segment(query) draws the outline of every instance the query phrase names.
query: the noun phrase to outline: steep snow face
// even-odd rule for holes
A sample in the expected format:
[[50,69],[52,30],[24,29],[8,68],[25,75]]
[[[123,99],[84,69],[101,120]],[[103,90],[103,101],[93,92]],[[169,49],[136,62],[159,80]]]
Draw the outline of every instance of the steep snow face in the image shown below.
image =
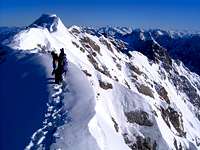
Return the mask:
[[[131,40],[133,45],[141,41],[146,41],[141,45],[143,48],[143,54],[134,50],[125,54],[126,43],[117,38],[105,36],[101,32],[96,37],[95,30],[87,30],[77,26],[73,26],[68,29],[63,26],[57,26],[57,30],[53,30],[55,15],[42,17],[36,22],[37,26],[31,26],[15,35],[10,42],[3,42],[14,49],[18,49],[23,50],[30,55],[34,52],[40,53],[42,50],[42,55],[49,55],[48,52],[55,49],[59,53],[59,48],[63,47],[70,63],[68,72],[65,80],[62,86],[58,88],[58,94],[54,84],[52,88],[55,93],[50,96],[48,104],[48,109],[44,123],[33,135],[29,143],[26,148],[27,150],[32,148],[39,149],[45,148],[75,150],[79,149],[88,150],[102,150],[155,149],[159,150],[184,149],[200,149],[200,129],[200,77],[196,74],[191,72],[179,61],[173,60],[168,54],[165,48],[158,44],[155,38],[150,34],[143,31],[137,31],[135,36],[131,36],[127,36],[127,39]],[[122,34],[131,31],[124,28]],[[47,21],[49,17],[54,20],[49,22]],[[1,56],[2,62],[7,61]],[[139,37],[138,41],[133,41],[133,38],[137,39]],[[111,33],[117,30],[122,30],[118,28]],[[46,21],[48,25],[44,25]],[[161,33],[156,33],[161,36]],[[61,122],[60,118],[64,119]]]

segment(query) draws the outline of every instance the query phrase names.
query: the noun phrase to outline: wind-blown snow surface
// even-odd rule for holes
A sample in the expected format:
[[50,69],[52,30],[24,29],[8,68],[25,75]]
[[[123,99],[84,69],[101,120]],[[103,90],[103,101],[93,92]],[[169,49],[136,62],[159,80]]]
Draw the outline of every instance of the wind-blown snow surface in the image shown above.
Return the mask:
[[[38,61],[46,67],[36,72],[40,75],[48,70],[45,74],[45,78],[50,76],[51,67],[49,63],[51,63],[50,57],[48,51],[56,50],[58,53],[60,48],[64,47],[69,61],[69,67],[65,80],[62,85],[57,86],[52,83],[46,83],[47,88],[51,92],[47,93],[48,101],[48,106],[44,116],[43,122],[40,127],[37,126],[31,138],[29,144],[25,145],[26,149],[42,149],[83,150],[122,150],[137,149],[141,150],[152,149],[164,150],[173,149],[200,149],[200,98],[200,77],[194,73],[190,72],[182,63],[171,59],[158,44],[154,41],[155,54],[156,60],[151,60],[142,54],[136,51],[130,52],[128,56],[120,51],[119,47],[124,45],[120,41],[104,37],[103,35],[97,36],[84,32],[81,27],[73,26],[68,29],[64,27],[60,19],[55,15],[44,15],[31,25],[3,43],[13,49],[13,51],[23,50],[17,55],[12,55],[1,57],[1,66],[6,67],[8,60],[3,58],[21,57],[25,54],[30,58],[35,55],[39,55],[43,61]],[[15,67],[23,72],[23,66],[21,65]],[[30,97],[38,90],[31,90]],[[10,81],[4,75],[1,80]],[[23,95],[19,95],[14,99],[18,100]],[[13,90],[5,91],[5,93],[13,93]],[[32,70],[28,70],[28,74],[32,74]],[[31,59],[27,62],[35,62]],[[10,74],[6,70],[4,74]],[[31,89],[35,87],[30,85]],[[7,101],[11,100],[8,97]]]

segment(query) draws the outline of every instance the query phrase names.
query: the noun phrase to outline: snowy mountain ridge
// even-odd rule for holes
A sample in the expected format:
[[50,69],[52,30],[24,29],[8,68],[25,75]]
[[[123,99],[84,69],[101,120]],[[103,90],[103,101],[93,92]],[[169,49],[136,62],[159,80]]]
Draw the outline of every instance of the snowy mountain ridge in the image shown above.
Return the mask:
[[[6,58],[0,66],[6,67],[6,62],[12,57],[16,55],[22,57],[16,58],[21,60],[28,55],[36,54],[35,58],[42,56],[40,64],[46,66],[47,72],[47,76],[51,76],[51,59],[48,52],[55,50],[59,53],[59,48],[64,48],[69,62],[69,69],[65,81],[65,86],[56,88],[50,84],[50,89],[56,90],[50,94],[47,111],[40,129],[35,132],[29,142],[26,146],[26,150],[33,149],[38,149],[87,150],[170,150],[186,149],[191,150],[200,149],[200,116],[200,77],[196,74],[192,72],[180,61],[172,59],[165,48],[161,45],[153,35],[147,39],[149,33],[139,34],[140,39],[148,41],[144,43],[137,43],[138,38],[133,39],[133,36],[126,36],[133,32],[129,28],[108,34],[101,30],[97,32],[76,26],[68,28],[65,27],[59,17],[55,15],[43,15],[27,28],[22,30],[6,40],[3,41],[1,51],[6,51],[2,58]],[[139,51],[129,51],[130,45],[140,45]],[[122,34],[123,38],[119,38],[118,34]],[[7,51],[6,45],[12,50]],[[124,41],[124,36],[129,40]],[[6,70],[2,73],[6,75]],[[59,108],[55,103],[58,102]],[[49,137],[54,140],[48,140]],[[158,34],[163,35],[160,31]]]
[[103,35],[109,38],[113,38],[116,40],[120,40],[124,45],[124,49],[122,46],[122,50],[123,49],[131,51],[133,50],[140,51],[143,49],[146,49],[145,45],[148,45],[148,41],[153,37],[162,47],[166,48],[171,57],[175,59],[179,59],[190,69],[198,74],[200,74],[200,69],[199,67],[200,65],[197,60],[200,58],[199,55],[195,55],[200,52],[200,44],[199,46],[200,39],[200,35],[198,31],[194,32],[184,31],[179,31],[155,29],[144,30],[142,29],[134,29],[123,27],[104,27],[95,29],[93,28],[87,28],[87,27],[83,30],[89,33],[94,35],[99,36]]

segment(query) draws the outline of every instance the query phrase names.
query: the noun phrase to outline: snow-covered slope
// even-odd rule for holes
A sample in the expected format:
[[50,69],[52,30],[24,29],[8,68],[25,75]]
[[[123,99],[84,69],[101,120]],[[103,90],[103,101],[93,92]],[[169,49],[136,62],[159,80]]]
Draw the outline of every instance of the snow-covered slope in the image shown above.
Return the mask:
[[135,50],[140,51],[144,49],[146,49],[146,45],[148,45],[149,40],[152,37],[162,46],[167,49],[167,50],[174,59],[178,59],[182,61],[189,68],[193,71],[200,75],[200,67],[199,61],[197,61],[200,57],[199,55],[197,55],[200,51],[200,32],[177,31],[156,29],[145,30],[141,29],[134,29],[123,27],[113,27],[91,28],[87,28],[87,27],[83,30],[91,34],[95,35],[99,37],[99,36],[103,35],[109,38],[114,38],[114,40],[120,41],[125,45],[120,49],[124,50],[128,50],[130,51]]
[[[156,42],[154,38],[150,36],[148,45],[144,46],[143,54],[137,51],[125,52],[122,49],[126,47],[123,42],[118,39],[107,37],[100,33],[97,37],[91,30],[86,32],[82,27],[74,26],[66,29],[61,20],[55,15],[43,15],[27,28],[18,33],[9,40],[5,40],[3,44],[9,46],[15,52],[21,52],[18,57],[25,54],[29,56],[35,53],[49,59],[49,51],[55,50],[59,53],[59,49],[63,47],[70,63],[67,75],[63,84],[59,86],[47,83],[50,88],[48,106],[41,127],[33,133],[29,143],[26,145],[26,149],[37,149],[88,150],[128,150],[132,149],[145,150],[167,150],[188,149],[193,150],[200,149],[200,77],[186,68],[182,62],[171,59],[166,50]],[[51,69],[49,60],[43,59],[48,62],[41,63],[49,70],[46,75],[50,76]],[[1,56],[2,63],[0,66],[6,65],[6,57],[13,57],[5,55]],[[124,28],[122,34],[131,30]],[[23,66],[16,66],[22,69]]]

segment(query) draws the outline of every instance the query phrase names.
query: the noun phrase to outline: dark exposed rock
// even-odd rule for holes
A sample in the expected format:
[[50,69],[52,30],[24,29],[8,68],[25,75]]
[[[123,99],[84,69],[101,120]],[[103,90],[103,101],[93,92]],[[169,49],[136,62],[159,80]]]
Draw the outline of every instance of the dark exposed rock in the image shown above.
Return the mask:
[[109,37],[111,38],[109,38],[111,42],[115,47],[118,52],[123,51],[125,52],[126,46],[125,42],[124,42],[121,40],[116,39]]
[[157,146],[157,145],[156,141],[152,140],[151,139],[150,137],[146,137],[144,138],[140,136],[137,136],[136,139],[136,143],[132,142],[128,137],[128,134],[124,133],[126,134],[123,134],[124,140],[127,145],[132,149],[130,150],[156,150]]
[[132,150],[137,150],[137,144],[130,140],[127,133],[124,133],[123,135],[124,141],[131,149]]
[[127,81],[125,79],[125,83],[128,88],[131,89],[131,88]]
[[132,150],[137,150],[137,144],[130,140],[127,133],[124,133],[123,135],[124,141],[131,149]]
[[108,49],[109,50],[112,52],[113,52],[113,50],[110,43],[108,43],[105,39],[101,38],[100,37],[100,42],[105,45],[106,45],[106,46]]
[[149,96],[153,98],[154,98],[153,92],[152,91],[149,87],[142,84],[136,84],[136,87],[139,92],[147,96]]
[[80,47],[80,49],[84,54],[85,50],[83,47]]
[[132,72],[131,77],[131,81],[135,83],[138,79],[138,77],[134,74]]
[[[197,92],[196,88],[195,87],[197,87],[198,89],[198,86],[196,86],[194,87],[191,83],[185,76],[180,76],[178,73],[174,72],[169,78],[176,88],[178,92],[179,91],[182,92],[186,94],[189,100],[193,105],[194,106],[198,109],[200,109],[200,97]],[[200,115],[198,111],[196,112],[195,113],[196,117],[200,120]],[[195,84],[198,85],[198,83]]]
[[91,54],[95,57],[97,56],[96,52],[92,52]]
[[101,80],[99,80],[99,84],[101,88],[106,90],[111,89],[113,88],[112,84]]
[[87,76],[91,77],[92,75],[91,74],[86,71],[88,70],[82,70]]
[[114,57],[112,57],[113,60],[116,64],[116,60],[118,60]]
[[86,56],[89,58],[88,59],[92,65],[93,65],[95,69],[100,70],[96,68],[100,68],[98,66],[98,63],[91,54]]
[[129,69],[139,75],[143,74],[142,73],[139,69],[140,68],[135,67],[134,65],[130,63],[126,63],[126,64],[129,68]]
[[159,84],[155,82],[155,88],[159,96],[163,99],[169,104],[170,104],[170,101],[168,97],[168,94],[164,87]]
[[123,136],[125,143],[128,144],[133,143],[131,142],[133,141],[129,140],[128,135],[127,133],[124,133]]
[[137,139],[137,150],[156,150],[157,145],[156,141],[151,141],[150,137],[144,138],[143,138],[139,136],[135,139]]
[[101,69],[98,65],[98,63],[91,54],[86,56],[89,58],[88,59],[92,65],[93,65],[95,69],[107,76],[111,78],[110,72],[109,72],[107,67],[106,66],[102,66],[102,67]]
[[197,106],[197,108],[200,108],[200,96],[198,94],[196,89],[195,88],[185,76],[181,76],[173,75],[172,78],[171,77],[173,83],[177,89],[178,90],[184,92],[188,97],[191,103],[195,106]]
[[120,70],[121,70],[121,65],[118,63],[116,63],[117,68]]
[[200,138],[199,137],[195,137],[195,141],[197,146],[200,146]]
[[79,47],[79,46],[76,42],[72,41],[72,44],[76,46],[78,49]]
[[184,132],[183,122],[182,117],[182,115],[175,110],[173,108],[169,107],[165,110],[165,109],[161,107],[161,110],[162,116],[164,120],[168,126],[170,128],[171,128],[170,125],[170,121],[171,123],[178,133],[178,136],[183,137],[187,136],[186,135],[186,132]]
[[115,76],[114,75],[114,80],[118,82],[120,80]]
[[162,64],[164,68],[168,71],[171,69],[172,69],[172,61],[169,55],[170,54],[168,54],[166,49],[162,48],[161,47],[157,45],[156,48],[157,46],[156,52],[155,50],[156,59],[157,59],[163,62]]
[[80,34],[80,31],[78,29],[74,28],[72,28],[71,33],[72,33],[76,35]]
[[161,115],[163,119],[169,128],[171,128],[170,124],[167,110],[165,110],[165,109],[161,107]]
[[163,69],[161,68],[163,67],[159,67],[159,68],[158,72],[162,80],[165,80],[167,77]]
[[181,143],[179,143],[179,146],[176,139],[174,137],[174,143],[173,143],[176,150],[183,150]]
[[112,120],[114,124],[114,127],[117,133],[119,131],[119,127],[117,123],[113,117],[111,117]]
[[174,108],[169,107],[168,110],[169,114],[169,118],[172,124],[179,134],[179,136],[184,136],[185,138],[186,134],[186,132],[185,134],[183,124],[182,115],[173,109]]
[[99,53],[100,55],[100,48],[93,40],[88,37],[85,37],[80,40],[80,41],[84,47],[85,45],[86,48],[90,48],[95,51]]
[[155,110],[152,110],[152,112],[157,118],[158,116],[158,115]]
[[99,71],[109,77],[112,78],[112,76],[111,76],[109,71],[107,67],[103,65],[102,68],[104,68],[99,70]]
[[119,70],[121,70],[122,66],[118,63],[116,58],[114,57],[112,57],[112,58],[116,65]]
[[132,123],[136,123],[142,126],[153,126],[153,123],[151,119],[150,121],[149,114],[141,110],[137,110],[135,111],[125,112],[125,114],[127,118],[128,122]]
[[200,119],[200,112],[197,111],[196,110],[195,115],[198,119],[199,121]]
[[174,138],[174,143],[173,143],[176,150],[178,150],[177,140],[175,139]]

